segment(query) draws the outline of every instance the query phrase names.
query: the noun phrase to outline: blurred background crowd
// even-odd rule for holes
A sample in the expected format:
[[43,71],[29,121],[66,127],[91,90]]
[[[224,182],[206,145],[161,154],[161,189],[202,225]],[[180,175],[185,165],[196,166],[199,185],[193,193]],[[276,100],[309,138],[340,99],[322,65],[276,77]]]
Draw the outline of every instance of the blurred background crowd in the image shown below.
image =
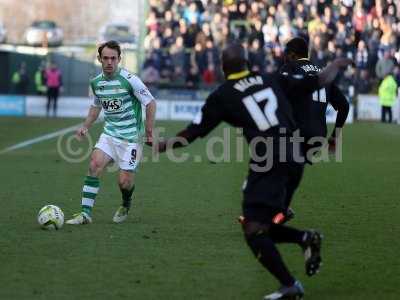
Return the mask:
[[399,67],[400,59],[400,9],[398,1],[388,0],[242,0],[149,0],[150,10],[146,22],[146,33],[144,44],[146,57],[142,69],[142,78],[148,85],[152,83],[183,86],[190,88],[213,85],[224,79],[220,69],[220,53],[225,44],[232,40],[240,40],[248,50],[249,63],[251,70],[263,73],[274,73],[282,65],[284,46],[289,39],[296,36],[303,36],[309,40],[311,61],[322,67],[336,57],[349,57],[355,61],[356,69],[348,69],[338,80],[339,85],[351,96],[355,90],[360,93],[369,93],[387,73],[394,72],[395,78],[400,81]]

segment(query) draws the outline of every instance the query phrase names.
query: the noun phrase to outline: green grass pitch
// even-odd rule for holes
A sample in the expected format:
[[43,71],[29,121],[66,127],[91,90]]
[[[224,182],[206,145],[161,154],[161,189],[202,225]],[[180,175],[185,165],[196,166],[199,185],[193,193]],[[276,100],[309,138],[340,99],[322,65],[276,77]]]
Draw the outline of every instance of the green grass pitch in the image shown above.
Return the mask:
[[[258,299],[277,288],[278,284],[256,261],[245,244],[236,217],[240,214],[241,186],[247,171],[247,163],[211,163],[205,159],[204,140],[196,141],[188,150],[190,155],[200,155],[203,162],[172,163],[163,154],[158,162],[143,162],[137,176],[134,207],[127,223],[115,225],[110,219],[120,203],[120,196],[115,172],[106,172],[101,180],[101,189],[94,210],[94,223],[89,226],[70,227],[65,225],[59,232],[48,232],[41,230],[36,222],[36,214],[44,204],[55,204],[62,208],[67,218],[80,209],[81,185],[88,166],[88,160],[78,163],[67,163],[57,152],[57,139],[51,139],[25,148],[0,155],[0,299],[133,299],[137,300],[162,299]],[[293,206],[297,214],[291,225],[301,228],[316,228],[324,233],[323,255],[324,263],[322,270],[316,277],[309,278],[305,275],[303,259],[300,249],[291,245],[279,246],[290,269],[304,284],[306,292],[305,299],[331,300],[340,299],[399,299],[398,284],[400,277],[400,197],[400,126],[370,123],[359,123],[345,127],[344,138],[343,163],[323,163],[307,168],[302,184],[295,197]],[[4,118],[0,119],[0,150],[17,143],[76,124],[82,120],[72,119]],[[158,126],[165,126],[170,136],[186,124],[181,122],[158,122]],[[101,125],[96,125],[90,134],[95,140],[100,133]],[[222,135],[222,127],[212,134]]]

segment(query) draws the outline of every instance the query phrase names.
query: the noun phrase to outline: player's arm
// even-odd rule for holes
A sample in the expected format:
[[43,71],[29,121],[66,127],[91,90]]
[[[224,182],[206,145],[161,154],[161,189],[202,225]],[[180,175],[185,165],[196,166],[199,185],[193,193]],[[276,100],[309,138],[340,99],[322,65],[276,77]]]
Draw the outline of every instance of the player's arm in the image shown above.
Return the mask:
[[337,140],[341,135],[343,127],[346,121],[349,111],[349,103],[344,95],[336,85],[332,85],[330,93],[329,102],[337,112],[337,115],[335,123],[335,127],[333,131],[328,139],[329,150],[333,152],[336,148],[336,144]]
[[215,93],[212,93],[207,99],[204,105],[199,113],[192,122],[184,129],[176,134],[176,136],[163,141],[158,142],[158,152],[164,152],[169,149],[181,148],[187,146],[198,138],[206,136],[209,133],[222,121],[222,117],[221,110],[218,106],[218,101]]
[[128,80],[132,88],[134,96],[141,102],[141,104],[145,106],[146,119],[145,124],[145,131],[146,139],[145,143],[151,147],[153,140],[153,130],[155,122],[156,104],[155,99],[149,90],[145,85],[140,79],[141,78],[131,74],[128,76]]
[[89,129],[92,125],[97,119],[101,111],[101,107],[93,106],[90,107],[90,108],[87,116],[82,127],[80,127],[77,131],[77,135],[78,137],[82,137],[86,135]]
[[332,62],[325,67],[318,75],[319,83],[320,87],[323,87],[328,85],[332,83],[335,79],[341,69],[341,68],[349,66],[354,63],[351,59],[345,58],[337,58]]
[[[329,101],[333,107],[337,112],[336,122],[335,123],[335,127],[339,129],[343,128],[349,112],[349,104],[346,98],[339,88],[335,85],[332,85],[331,90],[330,98]],[[335,133],[335,129],[332,133],[331,137],[336,137]]]
[[155,120],[156,106],[156,102],[153,98],[153,100],[149,102],[146,106],[146,115],[145,128],[146,140],[146,144],[151,146],[153,141],[153,132]]
[[102,108],[100,99],[94,94],[92,85],[91,84],[89,91],[89,96],[92,100],[92,104],[90,108],[87,116],[82,126],[77,130],[76,134],[78,138],[80,138],[86,135],[89,129],[92,125],[98,118]]

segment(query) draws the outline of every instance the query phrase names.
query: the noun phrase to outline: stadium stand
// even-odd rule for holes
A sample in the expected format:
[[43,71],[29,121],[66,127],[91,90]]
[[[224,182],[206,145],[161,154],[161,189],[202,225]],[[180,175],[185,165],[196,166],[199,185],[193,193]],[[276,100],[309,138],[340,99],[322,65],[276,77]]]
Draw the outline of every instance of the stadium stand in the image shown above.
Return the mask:
[[400,64],[400,10],[395,0],[304,0],[239,0],[149,0],[150,10],[146,21],[147,35],[144,42],[146,58],[142,68],[144,82],[194,88],[201,86],[211,86],[222,80],[219,56],[222,47],[232,39],[240,40],[248,50],[250,69],[265,73],[271,73],[276,71],[282,63],[283,47],[286,41],[295,36],[304,36],[310,40],[310,57],[313,62],[322,67],[336,57],[345,56],[355,59],[357,71],[350,71],[343,75],[339,82],[345,84],[349,79],[359,85],[363,92],[368,92],[384,74],[390,64],[396,65]]

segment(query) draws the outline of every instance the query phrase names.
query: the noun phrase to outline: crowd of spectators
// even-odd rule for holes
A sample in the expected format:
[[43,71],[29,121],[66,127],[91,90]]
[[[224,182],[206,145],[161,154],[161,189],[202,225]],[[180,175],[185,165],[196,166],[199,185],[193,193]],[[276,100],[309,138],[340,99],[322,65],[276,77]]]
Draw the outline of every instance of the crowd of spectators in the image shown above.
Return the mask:
[[189,87],[197,87],[201,85],[213,85],[223,79],[220,67],[220,53],[225,44],[232,40],[240,40],[248,50],[249,63],[251,70],[263,73],[271,73],[277,71],[283,62],[284,45],[291,37],[304,36],[309,40],[311,61],[322,67],[336,57],[348,57],[354,59],[357,69],[345,71],[339,83],[345,85],[351,83],[358,92],[365,93],[369,92],[375,82],[394,70],[396,78],[400,80],[400,72],[397,66],[400,62],[400,9],[394,0],[149,0],[150,10],[146,20],[147,34],[144,41],[146,57],[142,70],[143,80],[149,84],[155,83],[160,84],[164,83]]

